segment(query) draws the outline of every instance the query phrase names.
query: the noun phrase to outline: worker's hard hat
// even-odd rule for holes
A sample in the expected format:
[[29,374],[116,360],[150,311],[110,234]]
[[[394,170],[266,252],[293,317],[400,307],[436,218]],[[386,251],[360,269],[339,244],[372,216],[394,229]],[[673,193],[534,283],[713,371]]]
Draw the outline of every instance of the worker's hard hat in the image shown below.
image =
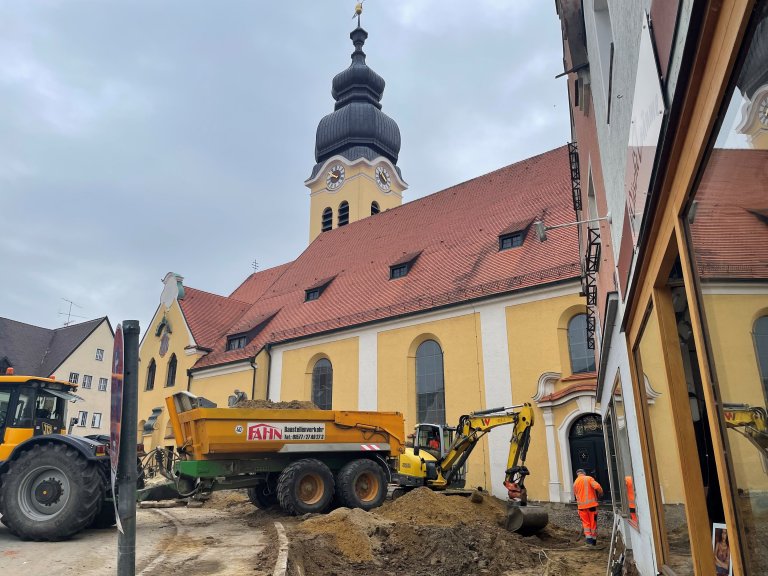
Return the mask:
[[577,469],[576,472],[577,476],[579,474],[586,474],[585,470],[583,469]]

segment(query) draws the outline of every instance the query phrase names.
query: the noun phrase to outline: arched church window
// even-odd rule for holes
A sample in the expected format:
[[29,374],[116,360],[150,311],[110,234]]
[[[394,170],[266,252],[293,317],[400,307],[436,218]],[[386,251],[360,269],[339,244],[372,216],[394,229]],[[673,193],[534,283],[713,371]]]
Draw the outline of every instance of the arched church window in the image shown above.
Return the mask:
[[333,370],[331,362],[326,358],[322,358],[315,363],[312,372],[312,402],[317,405],[320,409],[330,410],[332,405]]
[[338,226],[343,226],[349,224],[349,205],[347,201],[343,201],[339,206],[338,215]]
[[177,359],[175,354],[172,354],[169,360],[168,365],[168,370],[167,374],[166,387],[171,387],[175,386],[175,382],[177,367]]
[[595,371],[595,362],[594,351],[589,349],[587,343],[587,318],[586,314],[580,314],[573,317],[568,324],[568,343],[572,374]]
[[154,386],[156,370],[156,363],[154,358],[152,358],[149,363],[147,371],[147,377],[146,381],[145,390],[149,391],[153,390]]
[[380,208],[379,204],[375,201],[374,200],[371,204],[371,215],[375,215],[379,213],[380,212]]
[[753,334],[756,353],[761,379],[765,396],[768,398],[768,315],[759,317],[754,325]]
[[436,424],[445,424],[445,396],[443,362],[443,352],[439,344],[433,340],[426,340],[418,348],[416,352],[416,382],[417,404],[417,421]]
[[322,214],[321,229],[322,232],[328,231],[332,229],[333,213],[332,208],[328,207],[324,209]]

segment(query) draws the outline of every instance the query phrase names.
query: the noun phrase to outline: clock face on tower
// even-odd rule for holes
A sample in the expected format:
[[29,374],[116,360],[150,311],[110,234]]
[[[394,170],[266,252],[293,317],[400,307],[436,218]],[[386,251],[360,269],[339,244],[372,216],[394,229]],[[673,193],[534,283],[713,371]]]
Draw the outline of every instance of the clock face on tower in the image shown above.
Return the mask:
[[759,104],[758,111],[758,118],[763,127],[768,128],[768,96],[765,96]]
[[330,169],[327,174],[326,180],[327,190],[335,190],[339,188],[344,182],[345,172],[344,168],[341,164],[337,164]]
[[389,191],[391,187],[391,178],[389,173],[386,168],[380,166],[376,168],[375,175],[375,179],[377,184],[381,190],[385,191]]

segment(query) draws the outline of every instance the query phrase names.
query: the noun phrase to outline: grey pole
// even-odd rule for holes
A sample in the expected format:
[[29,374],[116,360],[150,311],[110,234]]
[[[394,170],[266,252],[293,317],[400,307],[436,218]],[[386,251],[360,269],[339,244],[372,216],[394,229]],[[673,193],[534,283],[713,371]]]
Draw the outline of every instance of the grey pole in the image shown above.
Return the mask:
[[116,480],[118,512],[123,529],[123,533],[118,532],[118,557],[117,572],[118,576],[135,576],[136,519],[137,444],[138,404],[138,349],[140,329],[138,320],[127,320],[122,324],[124,337],[124,373],[121,427],[118,468]]

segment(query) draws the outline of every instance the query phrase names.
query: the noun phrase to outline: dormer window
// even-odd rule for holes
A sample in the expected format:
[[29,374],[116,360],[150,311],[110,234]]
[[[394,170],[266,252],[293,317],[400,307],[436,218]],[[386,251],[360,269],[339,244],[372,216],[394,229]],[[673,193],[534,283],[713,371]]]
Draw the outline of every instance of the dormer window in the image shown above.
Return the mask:
[[390,265],[390,280],[401,278],[405,276],[409,273],[415,262],[420,255],[421,251],[405,255]]
[[245,348],[247,341],[247,337],[244,335],[238,335],[236,336],[232,336],[228,338],[227,343],[226,350],[228,351],[240,349]]
[[525,232],[523,231],[516,231],[518,232],[507,233],[499,236],[499,249],[500,251],[518,247],[522,246],[523,244]]
[[305,290],[305,302],[313,301],[318,299],[325,289],[328,287],[335,277],[326,278],[322,280],[311,286]]
[[400,278],[406,276],[409,270],[409,264],[403,264],[399,265],[390,267],[390,279],[395,279]]

